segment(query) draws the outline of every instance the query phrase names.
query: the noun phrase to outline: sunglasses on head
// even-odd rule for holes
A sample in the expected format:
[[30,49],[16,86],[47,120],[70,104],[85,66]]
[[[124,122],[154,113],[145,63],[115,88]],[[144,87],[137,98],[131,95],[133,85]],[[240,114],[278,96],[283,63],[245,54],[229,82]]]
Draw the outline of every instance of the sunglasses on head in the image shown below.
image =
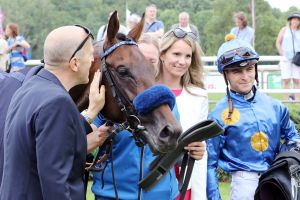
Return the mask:
[[183,37],[187,36],[194,40],[195,41],[197,40],[197,36],[192,32],[188,32],[183,30],[184,29],[178,28],[174,28],[176,29],[171,30],[168,35],[165,36],[167,37],[171,34],[173,34],[175,37],[180,38],[185,38]]
[[[220,57],[220,61],[219,61],[222,65],[226,65],[241,58],[250,58],[256,56],[257,56],[252,50],[246,47],[239,47],[241,48],[234,49],[226,52]],[[237,55],[240,58],[236,58]]]
[[93,40],[94,38],[94,37],[88,28],[85,27],[81,25],[75,24],[77,25],[73,25],[81,28],[86,32],[87,35],[85,39],[81,42],[72,55],[69,61],[73,58],[78,51],[81,50],[84,45],[89,38],[90,36]]

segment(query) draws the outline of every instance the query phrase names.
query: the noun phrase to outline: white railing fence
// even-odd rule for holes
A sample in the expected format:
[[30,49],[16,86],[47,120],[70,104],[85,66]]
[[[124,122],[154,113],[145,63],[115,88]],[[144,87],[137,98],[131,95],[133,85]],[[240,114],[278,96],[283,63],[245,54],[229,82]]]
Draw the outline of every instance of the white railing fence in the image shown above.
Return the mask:
[[[261,56],[258,64],[259,82],[260,88],[262,92],[273,94],[300,93],[300,89],[282,89],[281,84],[280,69],[278,64],[280,60],[280,56]],[[206,74],[206,82],[208,90],[208,93],[214,94],[215,93],[225,93],[225,85],[223,77],[217,70],[217,68],[215,64],[216,58],[215,56],[207,56],[202,58],[205,64],[204,66]],[[33,66],[41,64],[40,60],[28,60],[26,63],[27,66]]]

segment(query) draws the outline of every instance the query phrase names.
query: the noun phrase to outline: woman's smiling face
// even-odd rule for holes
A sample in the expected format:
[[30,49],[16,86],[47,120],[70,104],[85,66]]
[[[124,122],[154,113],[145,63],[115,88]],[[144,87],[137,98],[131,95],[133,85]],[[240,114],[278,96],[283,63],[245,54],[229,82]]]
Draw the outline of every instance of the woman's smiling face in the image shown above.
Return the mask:
[[164,53],[161,55],[160,59],[162,60],[163,64],[163,73],[167,73],[172,76],[177,78],[183,76],[187,71],[191,64],[192,58],[192,48],[183,40],[178,40]]

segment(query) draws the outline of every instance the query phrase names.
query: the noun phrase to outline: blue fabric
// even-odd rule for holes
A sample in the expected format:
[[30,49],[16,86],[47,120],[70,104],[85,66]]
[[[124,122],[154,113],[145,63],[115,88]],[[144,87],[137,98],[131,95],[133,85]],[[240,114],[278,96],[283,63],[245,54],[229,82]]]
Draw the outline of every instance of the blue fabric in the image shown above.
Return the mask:
[[154,21],[154,22],[150,24],[145,22],[144,28],[144,32],[155,32],[159,30],[160,29],[164,29],[164,25],[162,21],[159,21],[158,20]]
[[5,72],[0,70],[0,81],[10,76],[9,75],[7,72]]
[[[213,200],[220,199],[220,196],[218,187],[217,166],[219,166],[225,171],[230,172],[239,171],[264,172],[269,168],[277,153],[279,152],[281,139],[288,141],[293,141],[300,142],[300,138],[294,124],[290,119],[287,107],[280,102],[256,90],[255,98],[250,102],[244,99],[241,95],[231,92],[230,95],[233,101],[234,109],[232,118],[237,121],[232,124],[225,123],[224,118],[228,114],[224,110],[228,108],[227,96],[219,101],[209,115],[209,118],[217,121],[225,130],[223,135],[207,140],[208,163],[207,186],[207,194],[209,200]],[[254,133],[257,137],[257,132],[263,132],[267,139],[265,144],[259,142],[265,137],[259,137],[259,140],[255,140]],[[261,150],[254,146],[255,144],[266,148]]]
[[[3,169],[4,157],[4,147],[3,143],[4,133],[5,120],[7,112],[11,99],[13,95],[16,91],[22,85],[24,78],[28,76],[30,74],[27,72],[35,71],[37,67],[33,67],[31,68],[25,68],[17,72],[7,73],[4,72],[0,72],[0,89],[0,93],[6,95],[0,95],[0,111],[1,109],[0,116],[0,186],[1,188],[2,173]],[[2,74],[3,76],[2,78],[1,76]]]
[[252,45],[252,42],[254,38],[254,32],[253,28],[252,28],[248,26],[247,26],[241,31],[240,32],[239,27],[235,27],[231,29],[231,33],[235,35],[236,35],[237,38],[246,42],[251,45]]
[[[23,47],[20,46],[10,52],[10,62],[11,68],[17,67],[18,68],[25,68],[25,64],[24,59],[22,53]],[[8,38],[7,43],[9,48],[17,41],[21,42],[25,40],[23,36],[18,36],[15,38]]]
[[168,104],[171,110],[172,110],[175,104],[176,99],[173,93],[167,86],[163,85],[155,85],[144,91],[133,99],[133,104],[138,114],[142,115],[146,114],[150,112],[159,106],[163,104]]
[[[126,131],[121,131],[115,136],[113,146],[114,169],[119,198],[123,200],[136,200],[138,196],[138,187],[140,164],[140,157],[141,149],[137,147],[133,138],[132,137],[130,132]],[[157,185],[148,192],[142,191],[142,199],[145,200],[161,199],[166,200],[174,200],[178,194],[178,186],[174,170],[173,168]],[[93,172],[94,181],[93,183],[92,190],[94,194],[100,197],[110,198],[115,199],[115,194],[113,186],[113,181],[111,173],[111,168],[110,157],[108,157],[108,164],[104,172],[104,186],[102,189],[101,177],[103,172]],[[150,164],[155,158],[152,154],[148,145],[146,145],[144,155],[144,167],[143,171],[144,177],[148,174]],[[100,114],[93,123],[98,127],[106,121]],[[176,104],[173,111],[173,113],[178,121],[179,119],[179,114]]]

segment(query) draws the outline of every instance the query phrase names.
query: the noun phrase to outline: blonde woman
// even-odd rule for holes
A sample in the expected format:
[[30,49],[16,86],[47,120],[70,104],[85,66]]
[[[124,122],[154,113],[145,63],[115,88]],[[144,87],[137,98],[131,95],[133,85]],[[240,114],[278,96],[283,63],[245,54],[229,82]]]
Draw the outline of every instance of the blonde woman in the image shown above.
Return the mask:
[[[208,103],[207,92],[204,87],[203,76],[203,65],[201,59],[202,52],[197,40],[197,38],[195,34],[191,32],[187,32],[179,28],[168,31],[161,39],[160,44],[160,57],[159,68],[156,77],[159,82],[168,85],[175,95],[180,117],[180,122],[184,132],[186,130],[195,124],[206,119],[208,114]],[[206,199],[206,184],[207,162],[207,154],[205,150],[203,158],[195,162],[195,164],[188,189],[185,198],[187,200],[191,199],[194,200]],[[201,146],[205,149],[205,142],[196,142],[195,146]]]

